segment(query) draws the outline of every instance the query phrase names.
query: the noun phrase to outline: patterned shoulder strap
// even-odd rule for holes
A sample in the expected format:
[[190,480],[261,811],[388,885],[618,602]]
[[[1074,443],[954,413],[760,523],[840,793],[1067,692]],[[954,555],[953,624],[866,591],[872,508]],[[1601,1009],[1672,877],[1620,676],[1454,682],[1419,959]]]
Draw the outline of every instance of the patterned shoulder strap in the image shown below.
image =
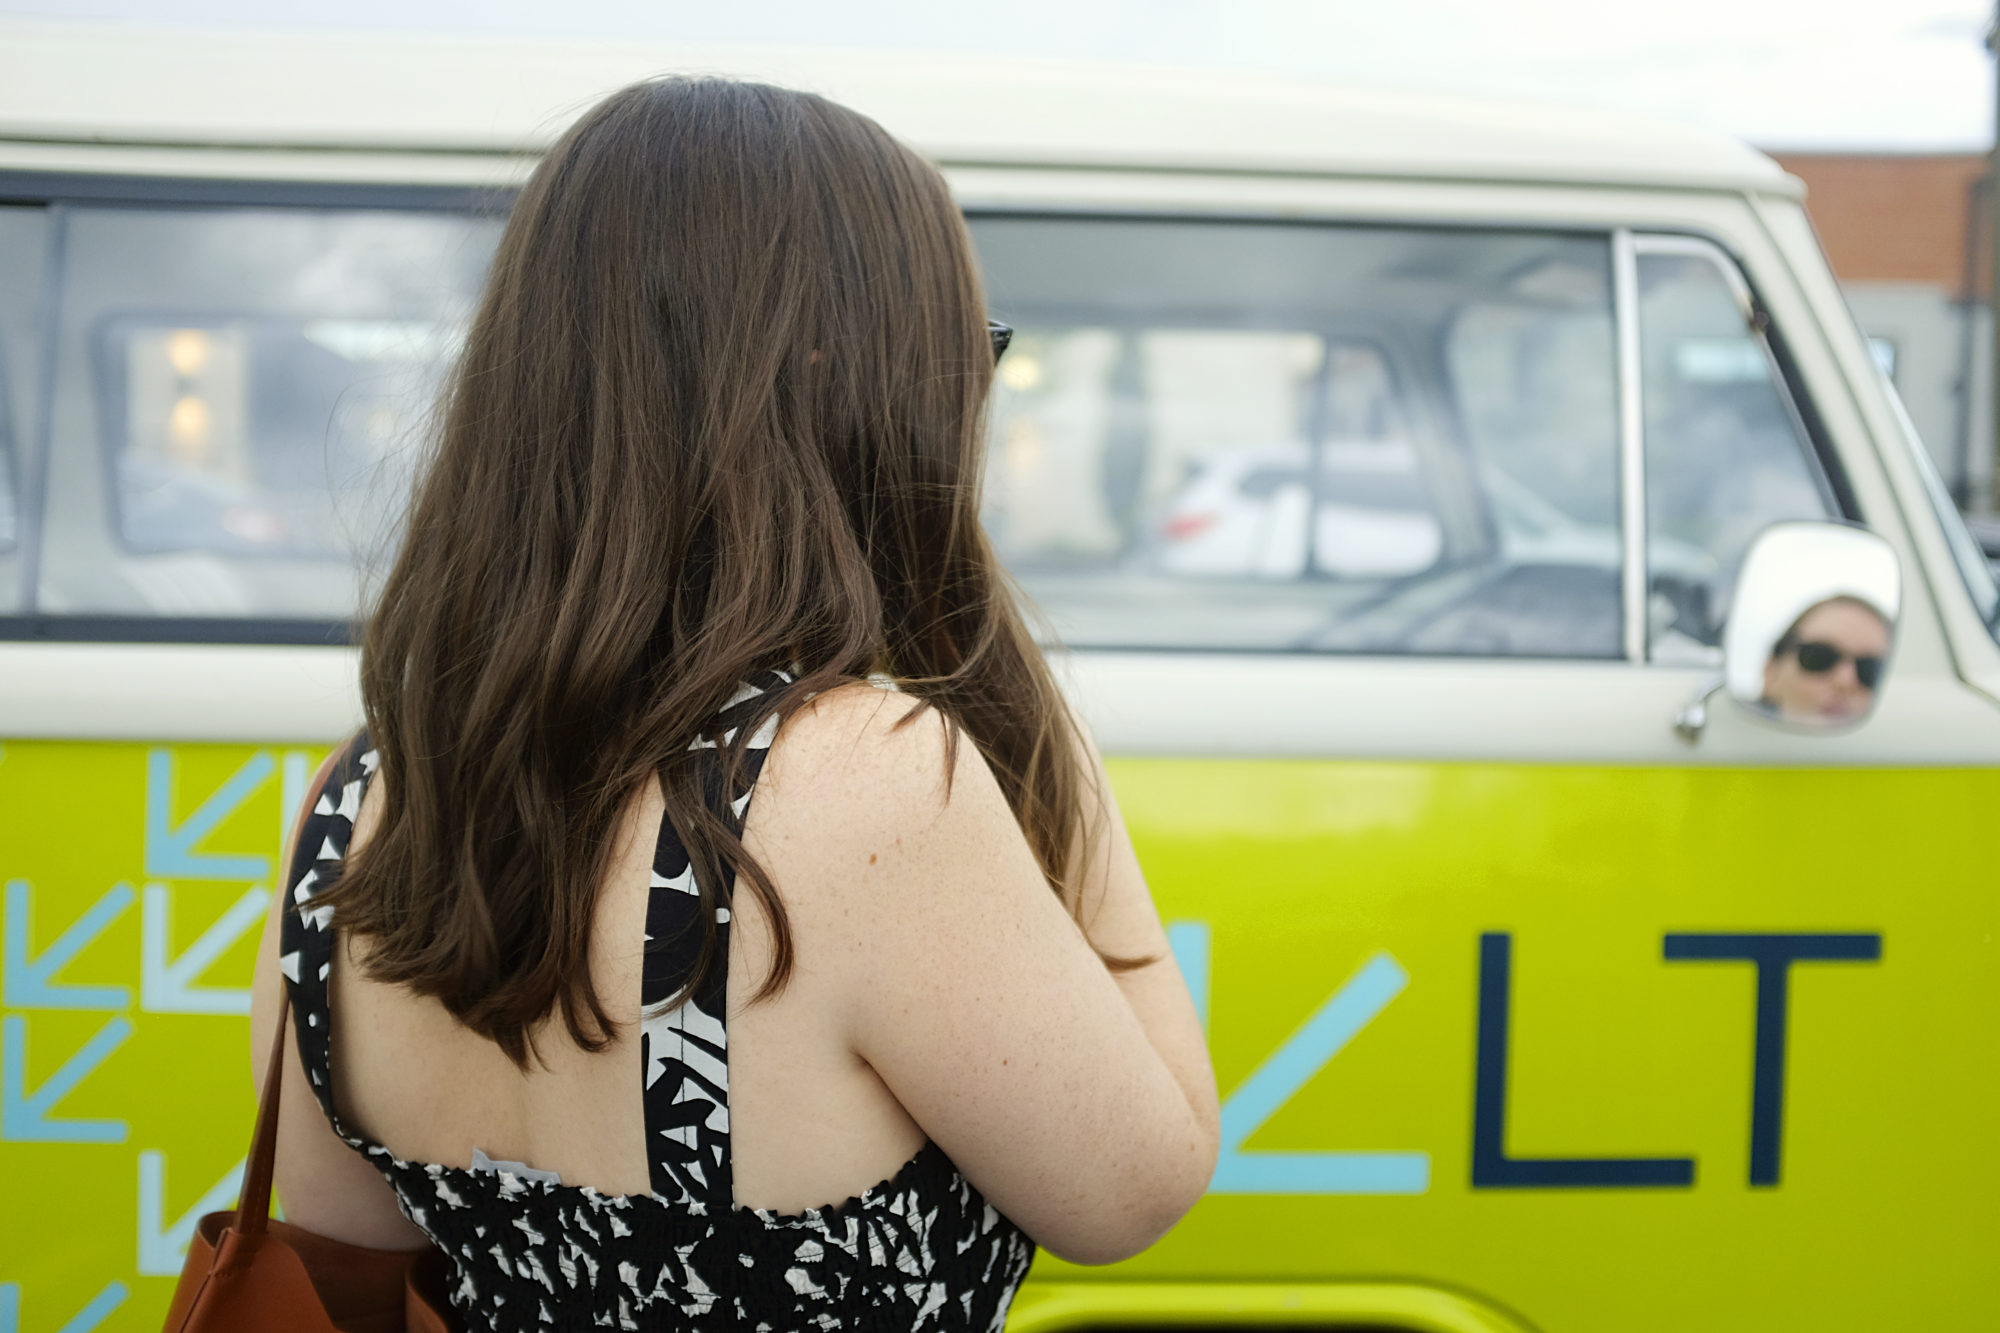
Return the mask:
[[[700,987],[672,1009],[662,1008],[695,974],[704,938],[704,900],[687,851],[669,820],[663,818],[657,840],[647,915],[640,1030],[643,1100],[651,1191],[658,1198],[714,1214],[726,1214],[734,1204],[730,1152],[726,1011],[731,881],[718,885],[707,901],[715,904],[715,939],[721,965],[710,968]],[[714,732],[694,743],[711,769],[704,775],[711,803],[739,832],[776,729],[776,716],[768,717],[748,742],[738,788],[724,792],[716,749],[733,743],[738,731],[730,716],[752,713],[751,701],[791,682],[792,676],[774,670],[740,687],[718,718]]]
[[357,1148],[365,1143],[342,1126],[334,1104],[330,1063],[329,979],[334,950],[333,907],[314,905],[314,899],[337,879],[346,856],[368,777],[376,770],[379,760],[365,731],[344,747],[302,823],[287,874],[288,906],[281,919],[280,962],[292,1006],[292,1026],[308,1080],[335,1132]]

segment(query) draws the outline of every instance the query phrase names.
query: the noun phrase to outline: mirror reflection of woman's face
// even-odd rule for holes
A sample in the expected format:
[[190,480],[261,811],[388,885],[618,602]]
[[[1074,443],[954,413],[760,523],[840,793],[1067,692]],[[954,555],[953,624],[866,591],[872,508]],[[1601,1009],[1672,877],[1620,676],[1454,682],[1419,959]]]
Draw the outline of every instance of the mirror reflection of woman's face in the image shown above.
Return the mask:
[[[1890,647],[1890,628],[1879,614],[1857,601],[1841,598],[1810,608],[1797,622],[1783,649],[1774,652],[1764,671],[1764,698],[1783,718],[1824,723],[1855,721],[1867,715],[1874,702],[1875,688],[1861,681],[1856,659],[1885,660]],[[1828,648],[1838,655],[1829,668],[1815,671],[1802,662],[1802,648],[1809,659],[1825,660]]]

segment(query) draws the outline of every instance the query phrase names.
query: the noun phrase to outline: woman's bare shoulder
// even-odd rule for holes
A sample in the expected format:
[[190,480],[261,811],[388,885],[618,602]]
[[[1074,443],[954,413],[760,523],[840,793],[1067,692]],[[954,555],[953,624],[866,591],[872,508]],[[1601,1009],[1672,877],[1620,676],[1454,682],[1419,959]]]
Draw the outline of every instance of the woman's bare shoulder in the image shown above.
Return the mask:
[[[1197,1198],[1214,1164],[1210,1139],[1128,1000],[1049,884],[991,770],[966,734],[953,749],[947,720],[908,697],[861,687],[830,692],[781,728],[771,756],[771,791],[760,791],[746,838],[774,875],[819,1005],[852,1051],[985,1196],[1043,1245],[1074,1261],[1099,1262],[1127,1256],[1153,1240]],[[1166,956],[1164,937],[1135,877],[1144,930],[1125,929],[1116,942],[1142,955]],[[1199,1049],[1200,1033],[1184,984],[1169,974],[1182,1041]]]
[[[804,949],[818,938],[832,942],[866,937],[876,950],[890,950],[934,913],[994,910],[993,890],[1047,894],[1025,840],[998,783],[971,739],[934,708],[909,695],[857,683],[821,694],[787,720],[775,740],[749,814],[744,835],[752,853],[773,875]],[[1017,872],[1012,878],[964,877],[972,867],[1003,864]]]
[[854,837],[906,831],[932,824],[952,806],[965,802],[972,811],[1001,796],[975,745],[936,708],[911,695],[858,682],[819,694],[788,718],[777,737],[759,785],[758,805],[790,822],[807,811],[819,812],[815,824],[832,824]]
[[929,743],[942,746],[946,724],[941,713],[916,696],[869,682],[853,682],[819,693],[799,707],[785,723],[780,739],[787,749],[810,753],[900,747],[904,753]]

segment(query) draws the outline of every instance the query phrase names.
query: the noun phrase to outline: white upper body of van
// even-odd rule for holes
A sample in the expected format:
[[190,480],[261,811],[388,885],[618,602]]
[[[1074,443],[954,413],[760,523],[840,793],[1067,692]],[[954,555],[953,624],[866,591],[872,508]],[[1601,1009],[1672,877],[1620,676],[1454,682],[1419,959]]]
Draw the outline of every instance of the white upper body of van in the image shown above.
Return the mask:
[[508,37],[227,29],[0,20],[0,136],[15,163],[30,146],[77,144],[485,155],[536,152],[550,144],[579,112],[617,87],[665,72],[728,74],[817,91],[863,111],[946,166],[1000,165],[1654,186],[1749,191],[1796,198],[1803,190],[1768,158],[1725,136],[1599,110],[1356,90],[1267,74],[929,53],[538,40]]
[[[1424,246],[1425,229],[1536,228],[1558,250],[1574,235],[1616,250],[1619,292],[1599,291],[1593,318],[1618,320],[1620,345],[1635,347],[1634,257],[1751,299],[1790,337],[1780,398],[1806,392],[1814,448],[1844,456],[1849,507],[1897,546],[1908,587],[1896,682],[1882,717],[1840,747],[1870,762],[1991,756],[1992,737],[1964,723],[1962,696],[2000,697],[2000,659],[1968,558],[1813,241],[1798,182],[1757,151],[1719,134],[1593,109],[1358,91],[1275,75],[922,53],[31,21],[0,19],[0,176],[194,182],[486,188],[515,185],[574,117],[610,90],[662,73],[721,73],[818,91],[867,113],[941,163],[970,213],[1080,219],[1121,217],[1270,223],[1316,220],[1403,230],[1394,244]],[[1214,633],[1168,644],[1150,624],[1128,646],[1178,650],[1076,655],[1084,704],[1110,749],[1678,760],[1668,721],[1708,663],[1702,643],[1679,661],[1649,650],[1648,618],[1660,612],[1630,534],[1644,530],[1636,364],[1602,400],[1628,400],[1616,470],[1625,498],[1575,530],[1566,550],[1625,550],[1622,591],[1606,589],[1609,640],[1556,637],[1557,648],[1396,656],[1369,637],[1325,633],[1304,602],[1216,601]],[[132,644],[0,643],[18,707],[0,701],[0,734],[213,737],[340,734],[356,715],[352,650],[199,642],[147,648],[141,671]],[[1151,570],[1159,593],[1190,558],[1164,549],[1155,513],[1187,495],[1192,444],[1154,459],[1125,525],[1093,523],[1126,543],[1117,570]],[[1319,356],[1347,356],[1360,379],[1389,389],[1424,355],[1414,323],[1404,348],[1322,329]],[[1698,759],[1824,760],[1824,743],[1719,727]],[[977,239],[991,263],[1038,266],[1042,255],[1002,218]],[[1128,630],[1150,602],[1084,579],[1091,606]],[[1347,290],[1396,266],[1387,243],[1347,247]],[[1392,515],[1429,545],[1464,517],[1447,494],[1435,512]],[[1474,264],[1489,286],[1537,257],[1494,244]],[[1338,551],[1305,549],[1280,564],[1309,579],[1345,569]],[[1228,691],[1239,701],[1226,717],[1185,709],[1190,691]],[[1296,533],[1317,532],[1343,511],[1293,506]],[[1594,577],[1581,557],[1541,563],[1578,587]],[[1263,333],[1263,374],[1291,356],[1282,334]],[[1270,275],[1280,261],[1246,241],[1243,272]],[[1710,346],[1702,374],[1736,375],[1745,364]],[[1162,357],[1209,355],[1170,330]],[[1617,726],[1569,726],[1579,711],[1621,720]],[[1218,271],[1202,290],[1212,297],[1233,280]],[[1648,670],[1609,673],[1607,658]]]

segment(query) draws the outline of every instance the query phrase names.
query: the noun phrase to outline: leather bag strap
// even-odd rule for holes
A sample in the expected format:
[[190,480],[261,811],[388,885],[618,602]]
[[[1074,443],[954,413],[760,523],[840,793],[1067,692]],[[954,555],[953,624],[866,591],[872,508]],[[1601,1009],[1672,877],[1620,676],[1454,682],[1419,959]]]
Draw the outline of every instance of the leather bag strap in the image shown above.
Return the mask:
[[267,1229],[272,1189],[283,1067],[288,1057],[287,1041],[290,1000],[281,990],[281,1006],[250,1146],[234,1229],[245,1236],[261,1236]]
[[[280,1008],[245,1170],[234,1229],[247,1237],[266,1233],[270,1209],[283,1072],[288,1056],[287,1036],[292,999],[282,977],[279,981]],[[294,822],[289,843],[288,870],[293,870],[304,825],[328,778],[345,755],[346,746],[329,755],[312,778]]]

